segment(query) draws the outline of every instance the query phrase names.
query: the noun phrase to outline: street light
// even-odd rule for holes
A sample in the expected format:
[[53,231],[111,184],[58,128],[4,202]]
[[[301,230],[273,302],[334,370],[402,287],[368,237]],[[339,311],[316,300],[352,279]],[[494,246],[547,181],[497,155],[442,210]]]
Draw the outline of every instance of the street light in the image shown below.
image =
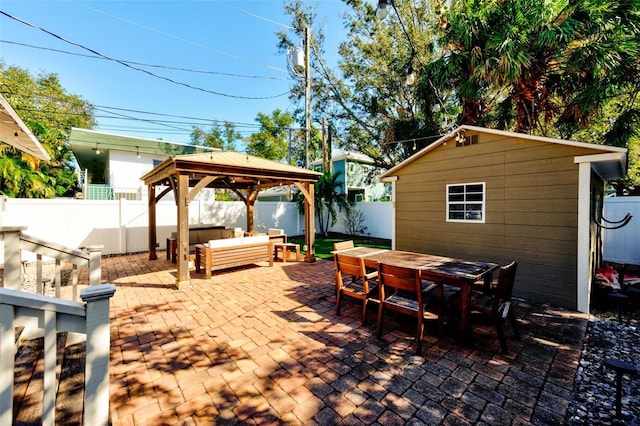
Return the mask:
[[289,50],[288,55],[289,67],[294,77],[299,78],[304,78],[305,86],[305,168],[309,169],[310,161],[310,123],[311,119],[310,96],[311,81],[310,66],[310,30],[308,26],[305,29],[304,50],[300,47],[293,48]]
[[387,9],[388,1],[386,0],[379,0],[376,14],[378,18],[382,20],[383,19],[387,16],[388,12],[388,7]]

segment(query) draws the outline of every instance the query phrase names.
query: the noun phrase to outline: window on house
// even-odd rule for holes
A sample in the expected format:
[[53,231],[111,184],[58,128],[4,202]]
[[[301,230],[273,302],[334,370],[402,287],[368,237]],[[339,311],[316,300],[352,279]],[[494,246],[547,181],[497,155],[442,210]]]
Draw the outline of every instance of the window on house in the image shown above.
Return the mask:
[[465,184],[457,184],[447,185],[447,222],[475,222],[484,223],[485,219],[485,183],[467,183]]

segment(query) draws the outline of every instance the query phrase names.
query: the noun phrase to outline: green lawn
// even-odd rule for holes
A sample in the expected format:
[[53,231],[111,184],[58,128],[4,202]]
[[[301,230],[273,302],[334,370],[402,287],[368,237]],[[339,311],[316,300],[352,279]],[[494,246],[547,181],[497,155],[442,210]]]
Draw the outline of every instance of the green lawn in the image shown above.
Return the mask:
[[[316,237],[315,244],[315,251],[316,257],[327,259],[332,259],[333,257],[330,252],[333,250],[333,243],[353,239],[355,246],[362,246],[382,248],[390,249],[390,245],[378,243],[365,237],[359,239],[356,237],[352,238],[347,236],[340,238],[320,237]],[[289,238],[289,242],[300,244],[301,249],[304,245],[304,236],[298,236]]]

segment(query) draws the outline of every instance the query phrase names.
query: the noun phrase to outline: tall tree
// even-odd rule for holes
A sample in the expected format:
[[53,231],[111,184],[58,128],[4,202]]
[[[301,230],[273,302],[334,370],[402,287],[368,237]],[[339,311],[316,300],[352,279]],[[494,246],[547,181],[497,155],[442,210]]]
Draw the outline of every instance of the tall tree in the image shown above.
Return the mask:
[[13,66],[8,67],[0,61],[0,90],[11,106],[38,139],[51,157],[50,161],[42,161],[3,144],[1,149],[0,182],[0,191],[6,195],[16,197],[49,198],[57,196],[73,196],[78,189],[78,180],[72,158],[72,153],[66,141],[72,127],[91,128],[95,126],[92,105],[76,95],[68,94],[61,85],[57,75],[44,73],[34,77],[26,70]]
[[[432,118],[432,109],[424,109],[415,101],[420,97],[428,97],[431,93],[418,86],[406,86],[405,81],[407,69],[411,64],[415,68],[429,59],[432,46],[426,17],[431,13],[423,2],[407,1],[398,6],[409,38],[405,35],[399,20],[394,15],[383,21],[377,20],[373,3],[360,0],[345,0],[351,9],[344,17],[345,26],[348,30],[347,40],[340,45],[339,51],[341,58],[336,71],[332,70],[324,58],[322,25],[317,20],[315,9],[306,3],[297,0],[285,3],[285,10],[291,17],[294,30],[278,32],[281,52],[294,47],[304,36],[305,27],[313,29],[310,43],[312,79],[311,92],[312,115],[317,122],[322,116],[326,117],[334,130],[332,143],[337,146],[358,151],[370,156],[379,167],[388,168],[414,152],[414,148],[425,147],[440,130]],[[304,82],[299,82],[292,88],[292,98],[302,103],[304,92]]]
[[208,132],[197,126],[193,126],[190,137],[193,144],[203,146],[221,149],[227,151],[236,151],[236,142],[242,139],[242,135],[237,131],[233,123],[227,122],[222,123],[215,121]]
[[270,116],[263,113],[258,113],[256,120],[260,125],[260,130],[250,136],[245,140],[247,144],[247,153],[272,160],[279,161],[286,159],[288,155],[289,131],[294,121],[293,117],[288,113],[284,113],[279,109],[275,109]]

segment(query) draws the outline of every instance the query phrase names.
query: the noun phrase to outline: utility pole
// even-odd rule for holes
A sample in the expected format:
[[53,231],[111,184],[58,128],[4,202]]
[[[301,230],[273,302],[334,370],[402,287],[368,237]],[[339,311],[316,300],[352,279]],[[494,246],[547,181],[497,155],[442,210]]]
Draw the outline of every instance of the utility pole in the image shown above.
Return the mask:
[[327,117],[323,116],[322,121],[322,166],[323,172],[327,170],[329,170],[328,158],[327,145],[327,127],[326,118]]
[[310,163],[310,128],[311,116],[310,97],[311,83],[310,60],[310,29],[307,25],[305,28],[305,117],[306,115],[305,124],[305,145],[306,157],[305,168],[309,169]]

